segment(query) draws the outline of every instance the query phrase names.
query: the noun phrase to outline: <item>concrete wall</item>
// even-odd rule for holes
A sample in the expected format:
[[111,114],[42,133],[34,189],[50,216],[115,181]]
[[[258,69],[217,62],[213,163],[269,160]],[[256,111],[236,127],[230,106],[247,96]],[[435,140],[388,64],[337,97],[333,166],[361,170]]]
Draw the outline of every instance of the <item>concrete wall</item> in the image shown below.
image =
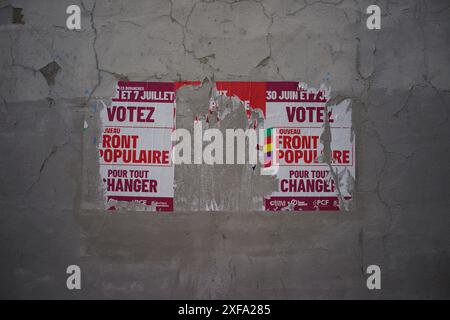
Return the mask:
[[[387,298],[450,298],[449,184],[450,8],[447,1],[268,1],[165,1],[24,1],[0,1],[0,148],[0,281],[2,298]],[[213,212],[192,211],[188,203],[179,202],[179,207],[188,209],[169,214],[128,212],[111,215],[98,206],[86,206],[98,191],[95,149],[88,136],[98,129],[91,106],[99,99],[111,97],[118,79],[157,81],[194,80],[259,80],[264,81],[287,80],[303,81],[317,88],[322,82],[331,86],[334,99],[352,98],[357,163],[355,198],[349,213],[288,213],[276,214],[248,210],[245,195],[229,211]],[[213,169],[205,165],[200,168],[176,167],[176,177],[192,177],[191,184],[200,202],[217,197],[235,187],[235,196],[246,186],[253,186],[257,192],[264,192],[268,185],[248,176],[248,167]],[[204,106],[196,104],[198,92],[188,91],[178,106],[178,115],[185,115],[186,127]],[[66,6],[77,3],[82,7],[82,29],[76,32],[65,29]],[[82,291],[66,290],[66,266],[77,263],[82,269]],[[382,269],[382,290],[369,291],[366,287],[366,266],[377,263]],[[382,30],[367,30],[365,8],[376,2],[382,9]],[[22,8],[23,24],[7,21],[13,8]],[[231,117],[229,126],[239,127],[243,117]],[[179,188],[177,195],[186,195],[188,188]],[[84,130],[84,120],[92,125]]]

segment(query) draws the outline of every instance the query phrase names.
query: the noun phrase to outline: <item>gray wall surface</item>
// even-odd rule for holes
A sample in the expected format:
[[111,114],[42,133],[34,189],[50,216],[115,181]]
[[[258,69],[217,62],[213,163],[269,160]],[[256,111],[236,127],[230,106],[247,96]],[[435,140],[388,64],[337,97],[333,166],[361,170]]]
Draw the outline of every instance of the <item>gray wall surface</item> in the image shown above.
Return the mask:
[[[40,1],[0,0],[0,265],[0,298],[126,298],[268,298],[281,299],[320,298],[366,299],[450,298],[450,188],[450,147],[450,7],[448,1],[364,1],[340,0],[318,1],[295,0],[211,1],[187,0],[118,1]],[[129,211],[111,215],[100,205],[88,206],[86,200],[96,196],[98,176],[95,149],[87,135],[98,129],[91,108],[97,99],[111,98],[117,79],[152,81],[199,80],[211,83],[215,80],[269,81],[286,80],[303,81],[316,88],[323,82],[331,87],[334,99],[351,98],[356,143],[356,187],[350,212],[271,213],[246,209],[244,195],[235,210],[212,212],[180,210],[170,214]],[[251,176],[247,166],[215,169],[205,165],[200,168],[177,166],[175,176],[192,177],[191,187],[198,191],[199,201],[211,199],[225,192],[239,197],[249,185],[263,193],[270,183]],[[190,124],[199,108],[208,108],[199,104],[202,92],[185,91],[176,111]],[[66,27],[66,7],[77,3],[82,9],[81,31],[70,31]],[[66,289],[67,265],[78,264],[82,271],[82,290]],[[377,3],[382,11],[381,30],[366,29],[366,7]],[[373,264],[381,266],[382,290],[367,290],[366,267]],[[10,20],[12,8],[22,8],[22,24]],[[237,115],[229,120],[229,127],[242,127],[242,118]],[[179,195],[190,191],[182,188],[175,194]],[[209,192],[213,184],[217,194]],[[91,124],[83,129],[84,120]]]

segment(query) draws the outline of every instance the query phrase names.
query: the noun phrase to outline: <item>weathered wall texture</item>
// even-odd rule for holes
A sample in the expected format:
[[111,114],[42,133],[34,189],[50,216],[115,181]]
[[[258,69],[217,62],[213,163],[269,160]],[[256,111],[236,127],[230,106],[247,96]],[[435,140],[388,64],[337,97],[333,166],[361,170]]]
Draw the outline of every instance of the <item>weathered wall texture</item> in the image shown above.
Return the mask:
[[[2,298],[450,298],[449,173],[450,37],[450,8],[447,1],[268,1],[173,1],[9,1],[12,7],[23,8],[23,24],[10,22],[7,1],[0,1],[0,148],[0,281]],[[226,211],[209,212],[185,210],[169,214],[129,212],[111,215],[94,203],[99,186],[95,160],[96,103],[112,96],[117,79],[159,81],[192,80],[296,80],[317,87],[322,83],[331,86],[334,100],[352,99],[357,163],[355,199],[348,213],[267,213],[247,210],[251,201],[238,189],[251,187],[263,193],[269,186],[246,167],[179,167],[176,176],[191,177],[190,181],[177,181],[176,205],[195,210],[195,205],[184,200],[196,197],[202,209],[211,198],[220,197]],[[204,106],[196,104],[202,93],[186,91],[178,103],[178,123],[188,127],[198,111],[207,110],[207,99]],[[82,31],[67,31],[65,7],[77,3],[82,7]],[[82,291],[66,290],[66,266],[77,263],[82,268]],[[367,30],[365,8],[376,2],[382,9],[382,30]],[[371,264],[381,265],[382,290],[367,291],[365,268]],[[226,126],[240,127],[243,115],[233,114]]]

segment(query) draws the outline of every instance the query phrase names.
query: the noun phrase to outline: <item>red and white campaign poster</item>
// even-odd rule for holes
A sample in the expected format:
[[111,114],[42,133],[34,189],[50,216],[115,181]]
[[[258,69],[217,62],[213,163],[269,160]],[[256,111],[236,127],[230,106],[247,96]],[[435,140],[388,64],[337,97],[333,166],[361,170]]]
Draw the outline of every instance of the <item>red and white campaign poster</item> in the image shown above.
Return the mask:
[[[324,87],[317,89],[309,88],[305,83],[293,82],[216,82],[216,89],[219,95],[234,96],[241,100],[250,118],[253,109],[259,112],[264,122],[265,140],[263,144],[264,164],[264,171],[276,177],[278,182],[277,189],[264,199],[265,210],[272,211],[297,210],[322,210],[326,211],[344,209],[351,199],[351,192],[355,175],[354,136],[351,127],[351,111],[350,100],[343,100],[339,104],[326,106],[329,100],[330,90]],[[326,112],[328,112],[330,136],[329,151],[331,162],[323,158],[324,146],[321,138],[326,128]],[[255,122],[254,127],[261,128],[261,124]]]
[[116,90],[116,94],[110,105],[103,108],[100,115],[102,122],[101,134],[99,142],[99,156],[100,172],[106,205],[108,209],[131,208],[137,210],[164,211],[173,211],[174,181],[174,168],[171,156],[172,146],[171,135],[175,125],[175,84],[160,82],[129,82],[119,81]]
[[[345,205],[351,198],[351,190],[355,174],[354,139],[351,127],[351,117],[350,100],[345,100],[337,105],[326,106],[329,99],[329,89],[322,87],[318,89],[308,88],[306,84],[295,82],[268,82],[266,88],[266,110],[265,127],[270,129],[268,139],[271,145],[264,150],[270,155],[271,165],[275,167],[278,180],[278,189],[265,199],[265,208],[270,211],[283,210],[333,210],[345,209]],[[324,144],[321,140],[322,135],[326,129],[326,113],[328,113],[330,136],[329,152],[331,161],[327,161],[323,158],[324,150]]]

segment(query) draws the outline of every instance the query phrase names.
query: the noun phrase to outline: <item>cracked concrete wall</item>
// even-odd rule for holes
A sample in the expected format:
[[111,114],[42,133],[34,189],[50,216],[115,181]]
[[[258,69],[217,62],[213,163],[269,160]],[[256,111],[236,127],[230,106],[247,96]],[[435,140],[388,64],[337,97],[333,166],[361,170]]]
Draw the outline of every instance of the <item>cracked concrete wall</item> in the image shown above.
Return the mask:
[[[448,235],[449,173],[450,35],[450,8],[447,1],[296,1],[292,0],[216,1],[29,1],[9,0],[0,3],[22,9],[23,23],[1,24],[0,141],[2,152],[0,159],[1,298],[441,298],[449,298],[450,241]],[[94,123],[93,109],[98,99],[111,97],[118,79],[157,81],[192,80],[297,80],[318,88],[321,82],[331,86],[334,100],[350,98],[353,104],[353,125],[356,136],[356,173],[355,200],[349,213],[289,213],[277,214],[249,211],[196,212],[190,211],[162,214],[131,212],[112,216],[96,206],[88,207],[81,205],[86,197],[95,197],[97,172],[90,170],[95,158],[91,136],[95,126],[84,129],[84,122]],[[377,31],[367,30],[365,8],[376,2],[382,9],[382,29]],[[81,31],[68,31],[65,26],[67,6],[75,3],[82,8]],[[367,291],[365,268],[372,264],[380,265],[382,272],[382,290]],[[66,290],[66,266],[78,264],[82,271],[82,291]],[[180,115],[195,107],[187,102],[177,108]],[[212,183],[220,191],[221,186],[211,179],[202,183]],[[230,125],[238,125],[239,119],[230,119]]]

